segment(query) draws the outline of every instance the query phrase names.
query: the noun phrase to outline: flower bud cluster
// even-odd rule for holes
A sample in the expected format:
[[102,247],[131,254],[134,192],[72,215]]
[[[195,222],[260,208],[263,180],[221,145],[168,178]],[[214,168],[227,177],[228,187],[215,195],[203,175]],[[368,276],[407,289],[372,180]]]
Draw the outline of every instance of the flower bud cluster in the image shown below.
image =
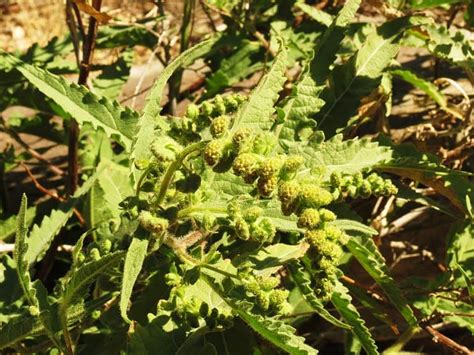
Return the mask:
[[280,284],[280,280],[274,276],[267,277],[248,275],[243,280],[244,284],[244,288],[248,295],[253,298],[260,309],[265,312],[271,312],[277,314],[285,314],[289,308],[288,300],[289,291],[285,289],[277,288]]
[[206,324],[209,328],[213,329],[219,326],[226,328],[232,326],[232,315],[229,313],[222,313],[216,308],[211,309],[207,303],[195,297],[186,297],[186,286],[182,277],[177,273],[175,268],[175,270],[165,275],[165,280],[168,285],[172,287],[168,300],[160,300],[158,303],[158,314],[168,314],[174,322],[185,330],[189,330],[194,328],[198,328]]
[[395,194],[398,192],[397,188],[390,179],[385,179],[376,173],[372,173],[367,176],[360,172],[353,174],[344,174],[339,172],[335,172],[331,174],[330,180],[333,190],[332,190],[334,198],[338,200],[345,198],[367,198],[371,196],[387,196]]
[[218,118],[227,116],[234,113],[247,98],[239,94],[230,94],[225,96],[217,95],[211,100],[205,101],[201,105],[191,104],[187,107],[185,116],[179,120],[177,128],[181,131],[190,132],[197,132],[208,126]]
[[249,240],[264,243],[271,242],[274,238],[276,234],[276,229],[271,220],[267,217],[262,216],[263,210],[258,207],[254,207],[250,208],[243,213],[239,211],[232,211],[232,204],[230,204],[228,208],[229,212],[229,216],[233,219],[233,226],[237,237],[243,240]]

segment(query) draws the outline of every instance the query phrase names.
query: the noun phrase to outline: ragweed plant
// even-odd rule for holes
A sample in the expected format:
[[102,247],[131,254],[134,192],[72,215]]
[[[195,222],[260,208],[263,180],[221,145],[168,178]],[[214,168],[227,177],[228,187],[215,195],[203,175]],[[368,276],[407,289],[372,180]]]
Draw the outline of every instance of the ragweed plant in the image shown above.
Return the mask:
[[[18,80],[16,91],[35,90],[44,105],[68,122],[74,117],[84,132],[82,149],[83,183],[78,190],[28,231],[34,212],[24,195],[18,215],[5,220],[4,228],[17,224],[5,239],[16,233],[13,257],[3,257],[3,283],[12,287],[11,303],[0,298],[0,348],[15,351],[79,353],[100,352],[142,354],[287,352],[293,354],[315,354],[319,339],[316,335],[302,337],[301,323],[318,314],[318,320],[347,334],[347,345],[374,355],[379,351],[371,331],[359,312],[360,304],[372,311],[376,319],[396,332],[404,331],[401,344],[423,328],[430,330],[429,317],[436,316],[471,329],[473,319],[452,311],[453,303],[443,304],[451,313],[435,314],[436,305],[399,287],[373,238],[379,232],[366,223],[352,206],[365,201],[387,201],[387,206],[410,199],[427,204],[408,184],[416,181],[439,192],[455,206],[456,212],[435,205],[459,219],[471,214],[472,185],[467,175],[444,167],[435,156],[420,153],[410,145],[395,145],[383,136],[347,138],[366,119],[359,109],[362,99],[387,87],[393,74],[417,81],[392,65],[402,42],[423,41],[432,52],[457,63],[465,62],[433,44],[444,32],[423,16],[399,14],[377,28],[368,25],[355,35],[351,25],[361,1],[349,0],[336,15],[323,12],[297,1],[295,12],[302,11],[315,20],[314,33],[295,30],[280,21],[286,5],[254,1],[247,9],[227,1],[219,10],[230,30],[238,33],[216,35],[181,53],[157,78],[141,113],[122,106],[115,99],[118,93],[90,89],[70,83],[57,73],[61,57],[44,65],[51,72],[8,53],[0,52],[0,70]],[[206,77],[205,94],[193,97],[181,116],[161,113],[161,99],[168,80],[175,82],[180,71],[204,56],[212,69],[217,54],[230,48],[236,52]],[[472,228],[467,224],[453,231],[446,262],[451,274],[438,279],[430,291],[451,296],[471,292],[469,262],[463,247]],[[108,28],[99,37],[98,45],[124,44],[123,30],[135,41],[142,27]],[[224,92],[226,88],[259,70],[263,73],[257,85],[248,93]],[[55,266],[66,264],[66,270],[48,279],[61,231],[70,245],[67,256],[58,257]],[[359,263],[377,286],[363,288],[349,277],[351,261]],[[254,26],[259,17],[273,19],[271,37],[259,44],[247,38],[262,38]],[[3,166],[16,160],[5,152]],[[387,314],[398,313],[396,325]],[[470,305],[459,297],[460,308]],[[67,224],[75,213],[78,222]]]

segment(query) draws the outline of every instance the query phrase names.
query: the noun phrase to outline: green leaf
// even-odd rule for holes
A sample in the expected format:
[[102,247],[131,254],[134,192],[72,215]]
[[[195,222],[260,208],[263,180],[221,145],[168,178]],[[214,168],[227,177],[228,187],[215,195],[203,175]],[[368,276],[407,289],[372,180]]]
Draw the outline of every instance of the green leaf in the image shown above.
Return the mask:
[[330,26],[332,24],[333,20],[333,16],[317,8],[304,3],[305,2],[296,2],[294,6],[298,8],[301,10],[311,18],[319,23],[320,23],[326,26]]
[[[446,255],[446,263],[452,271],[459,270],[462,276],[467,283],[469,289],[470,281],[474,276],[474,241],[473,237],[474,233],[474,224],[470,221],[458,223],[453,227],[449,234],[447,254]],[[459,284],[460,280],[455,282]]]
[[330,79],[330,86],[322,93],[322,97],[326,104],[316,118],[318,124],[318,128],[324,130],[327,136],[331,136],[340,128],[345,126],[350,118],[355,115],[361,99],[366,96],[379,85],[382,74],[400,49],[400,38],[405,30],[423,22],[419,17],[403,17],[385,23],[378,27],[370,34],[362,47],[345,64],[338,66],[332,71]]
[[268,341],[277,347],[291,354],[317,354],[317,350],[304,343],[304,338],[296,335],[296,330],[283,322],[274,318],[269,318],[253,313],[246,307],[241,307],[239,303],[230,301],[228,300],[234,312],[256,332]]
[[371,168],[375,165],[391,159],[391,150],[367,139],[355,139],[343,141],[342,135],[335,135],[332,139],[313,146],[294,144],[290,146],[289,152],[295,154],[300,154],[305,158],[307,167],[324,167],[324,176],[327,180],[333,172],[337,172],[353,174],[361,171],[366,168]]
[[378,233],[376,230],[362,223],[353,220],[347,219],[337,219],[329,224],[333,225],[338,228],[349,233],[350,234],[349,232],[354,232],[369,236],[377,235]]
[[435,55],[440,58],[462,67],[470,69],[474,69],[474,51],[471,38],[471,32],[460,30],[449,29],[445,26],[432,23],[423,28],[428,32],[429,38],[427,45],[427,49]]
[[347,246],[349,250],[367,272],[384,291],[388,298],[401,314],[410,326],[415,326],[418,322],[407,302],[393,279],[390,275],[384,259],[377,248],[371,237],[354,237],[348,240]]
[[17,220],[17,224],[14,253],[13,254],[16,265],[16,269],[19,282],[23,290],[23,292],[28,302],[31,306],[38,307],[38,301],[36,297],[34,289],[32,288],[29,267],[29,263],[26,254],[28,250],[28,245],[26,237],[27,233],[27,229],[25,221],[26,217],[27,202],[27,198],[25,194],[23,194]]
[[204,98],[210,98],[221,92],[225,88],[231,86],[241,81],[253,73],[263,68],[264,66],[263,62],[259,60],[258,54],[262,48],[260,43],[245,40],[238,44],[238,49],[232,54],[221,61],[219,68],[210,75],[206,80],[206,92]]
[[318,97],[324,86],[317,86],[310,74],[308,65],[303,72],[298,82],[292,89],[292,93],[284,103],[283,107],[278,109],[278,119],[284,123],[279,128],[279,137],[284,140],[304,140],[304,129],[308,127],[315,127],[315,122],[309,118],[318,112],[324,104],[324,101]]
[[352,327],[352,332],[360,341],[365,351],[370,355],[374,355],[379,354],[376,344],[364,322],[356,308],[352,303],[352,299],[346,287],[340,282],[336,281],[332,294],[331,301],[337,310],[348,324]]
[[326,80],[331,66],[335,61],[337,52],[343,39],[346,26],[353,20],[361,2],[360,0],[348,0],[345,4],[329,28],[325,32],[321,39],[318,42],[315,51],[313,59],[310,66],[311,75],[318,86],[325,85]]
[[[185,51],[162,71],[159,78],[155,83],[148,97],[142,114],[138,123],[138,130],[134,138],[134,142],[131,155],[131,161],[134,162],[148,161],[151,154],[150,150],[150,146],[153,141],[155,134],[157,128],[167,132],[168,128],[168,123],[164,117],[160,115],[161,109],[161,99],[166,83],[176,70],[184,66],[192,64],[196,59],[201,57],[207,53],[214,45],[219,37],[213,37]],[[139,174],[132,164],[132,169],[136,181]]]
[[81,298],[81,293],[99,276],[104,272],[108,271],[120,261],[125,254],[126,253],[120,251],[114,253],[108,254],[98,260],[94,260],[87,263],[75,270],[66,284],[60,300],[61,307],[64,311],[77,300]]
[[292,327],[277,319],[266,317],[256,314],[251,311],[253,305],[248,302],[231,298],[222,290],[218,286],[211,277],[202,276],[204,280],[210,288],[222,298],[233,311],[236,314],[256,332],[268,341],[277,347],[291,354],[316,354],[317,350],[304,343],[304,338],[296,335],[296,330]]
[[148,244],[148,240],[144,240],[136,238],[133,238],[126,255],[124,266],[123,276],[120,297],[120,301],[119,305],[122,318],[128,322],[130,322],[127,315],[128,304],[133,290],[133,287],[140,272],[147,253]]
[[28,249],[25,255],[25,259],[30,264],[41,259],[56,235],[57,235],[67,222],[72,215],[74,207],[77,205],[81,197],[89,191],[98,177],[104,172],[105,166],[99,170],[84,183],[69,200],[61,203],[58,208],[54,210],[47,216],[45,216],[39,225],[34,225],[27,239]]
[[351,329],[351,326],[341,321],[335,317],[328,311],[324,307],[323,303],[315,296],[313,288],[311,286],[311,280],[309,276],[304,272],[303,267],[296,263],[289,263],[288,266],[291,276],[297,287],[300,291],[303,297],[308,303],[315,312],[321,317],[330,323],[338,327],[346,329]]
[[391,70],[390,73],[399,77],[405,81],[411,84],[424,92],[434,100],[443,110],[447,108],[447,101],[446,97],[442,94],[434,84],[424,79],[419,77],[411,71],[404,69],[398,69],[394,70]]
[[129,109],[121,107],[117,102],[113,102],[104,97],[99,97],[91,92],[86,88],[73,83],[67,82],[63,77],[55,75],[45,70],[32,66],[21,61],[10,54],[0,51],[0,56],[4,56],[16,69],[22,73],[27,80],[41,91],[45,95],[50,98],[64,110],[79,122],[79,124],[90,123],[93,127],[103,129],[108,137],[116,139],[128,152],[131,148],[132,140],[136,128],[137,118],[136,113]]
[[260,276],[267,277],[275,273],[285,265],[292,260],[302,258],[310,246],[304,242],[296,245],[290,245],[282,243],[278,243],[264,247],[250,253],[240,255],[233,259],[233,264],[237,266],[243,263],[251,263],[255,275]]
[[248,101],[243,104],[236,114],[232,125],[231,132],[235,132],[237,129],[246,128],[256,131],[263,129],[268,129],[273,125],[274,121],[272,115],[274,111],[274,105],[279,96],[278,94],[283,88],[286,78],[285,73],[287,61],[287,50],[281,45],[279,52],[275,58],[269,71],[260,81],[256,88],[252,92]]
[[413,9],[422,9],[439,6],[445,5],[449,5],[459,3],[464,1],[460,0],[411,0],[411,5]]

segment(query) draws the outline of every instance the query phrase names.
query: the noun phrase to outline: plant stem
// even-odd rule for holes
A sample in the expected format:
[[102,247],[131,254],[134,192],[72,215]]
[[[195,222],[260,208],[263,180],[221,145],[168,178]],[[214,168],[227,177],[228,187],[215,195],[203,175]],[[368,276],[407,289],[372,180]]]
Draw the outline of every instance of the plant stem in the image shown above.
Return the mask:
[[[180,53],[183,53],[189,46],[189,40],[192,32],[193,26],[193,19],[196,0],[186,0],[184,2],[183,17],[181,30]],[[176,115],[177,99],[179,95],[180,88],[183,71],[183,69],[178,69],[173,75],[170,79],[169,84],[169,100],[170,106],[169,106],[171,115]]]
[[167,189],[172,181],[175,171],[179,168],[186,157],[190,154],[201,149],[208,141],[201,141],[203,142],[198,142],[190,145],[184,149],[177,155],[175,160],[171,164],[168,168],[164,176],[158,193],[157,202],[158,205],[161,205],[165,197]]

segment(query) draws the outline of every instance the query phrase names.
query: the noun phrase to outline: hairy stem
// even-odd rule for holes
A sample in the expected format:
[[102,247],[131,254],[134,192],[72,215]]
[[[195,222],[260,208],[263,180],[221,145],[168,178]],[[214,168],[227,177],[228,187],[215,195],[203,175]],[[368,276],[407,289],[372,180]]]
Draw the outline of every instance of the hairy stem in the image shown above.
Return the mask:
[[172,181],[175,172],[179,168],[186,157],[190,154],[201,149],[208,141],[204,141],[189,145],[184,149],[177,155],[175,160],[171,164],[168,168],[163,178],[158,194],[157,201],[158,205],[161,205],[165,197],[168,188]]

